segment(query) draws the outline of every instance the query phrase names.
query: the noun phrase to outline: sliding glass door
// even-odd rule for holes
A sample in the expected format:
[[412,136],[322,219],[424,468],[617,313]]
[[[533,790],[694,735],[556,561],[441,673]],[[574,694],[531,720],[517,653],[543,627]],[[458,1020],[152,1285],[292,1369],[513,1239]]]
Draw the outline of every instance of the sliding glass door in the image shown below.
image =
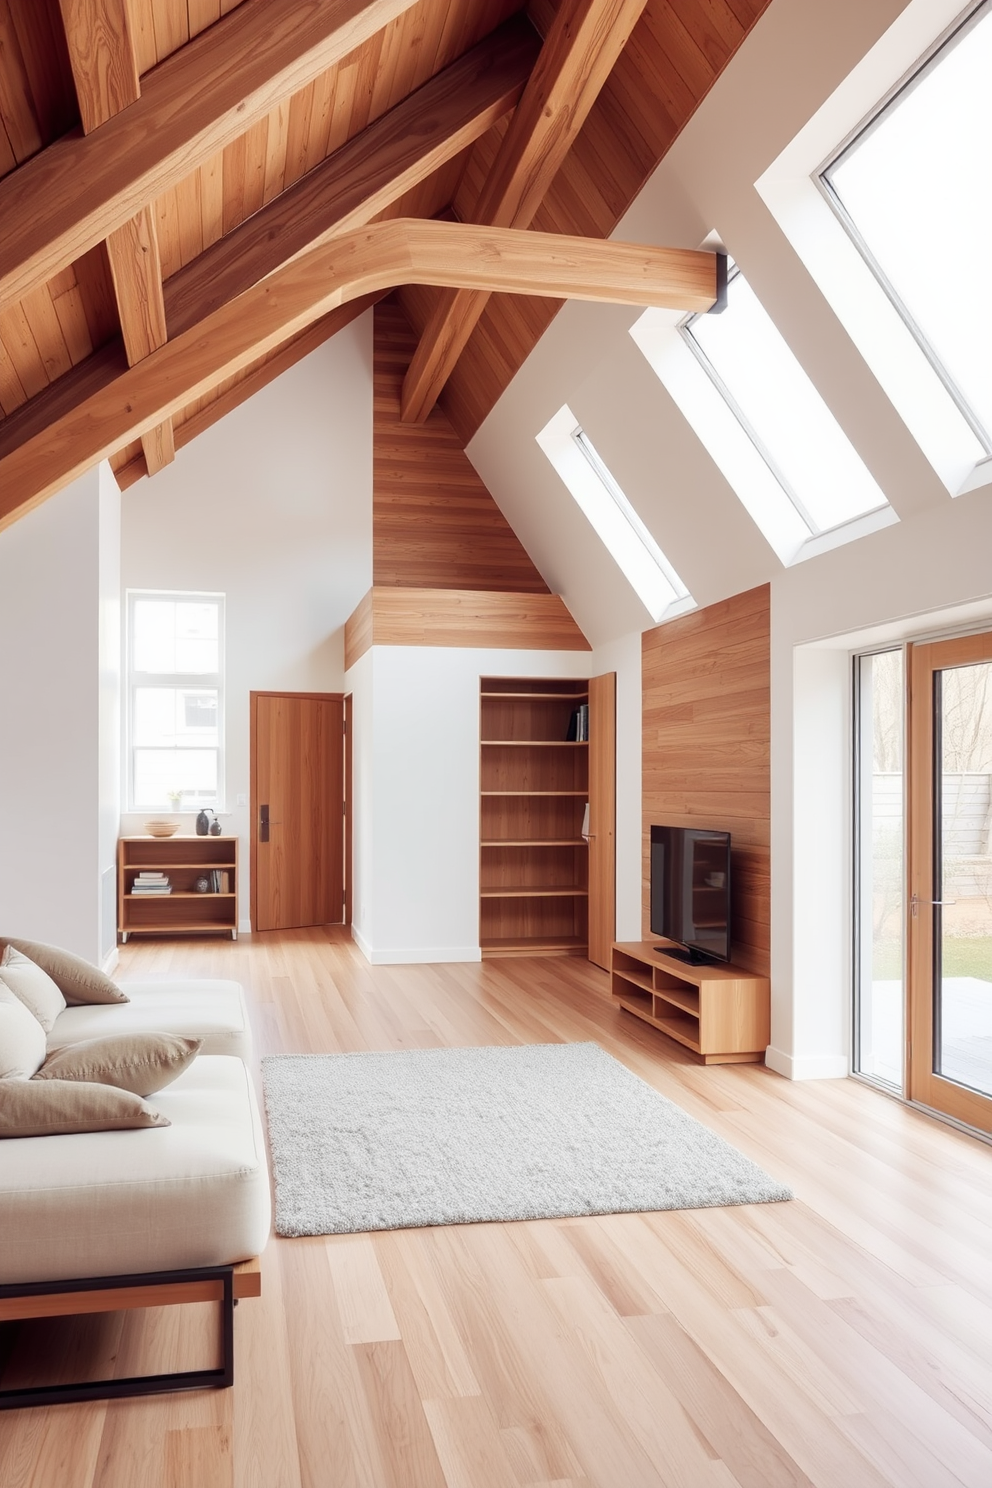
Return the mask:
[[910,1098],[982,1130],[992,1130],[992,634],[909,647],[909,912],[907,917],[909,958],[908,1091]]

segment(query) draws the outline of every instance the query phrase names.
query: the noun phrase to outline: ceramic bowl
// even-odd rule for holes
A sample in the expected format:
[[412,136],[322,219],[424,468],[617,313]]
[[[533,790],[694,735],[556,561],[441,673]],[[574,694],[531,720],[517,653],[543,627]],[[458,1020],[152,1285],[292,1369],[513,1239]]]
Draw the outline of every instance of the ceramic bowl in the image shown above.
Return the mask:
[[145,830],[154,837],[171,837],[179,830],[179,822],[160,820],[150,820],[145,823]]

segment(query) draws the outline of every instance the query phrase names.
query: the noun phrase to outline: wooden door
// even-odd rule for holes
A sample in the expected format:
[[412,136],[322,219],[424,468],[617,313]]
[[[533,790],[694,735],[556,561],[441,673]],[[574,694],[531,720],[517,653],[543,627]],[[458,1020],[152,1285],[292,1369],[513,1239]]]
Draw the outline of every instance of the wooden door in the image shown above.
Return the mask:
[[992,780],[992,633],[909,647],[909,860],[907,1093],[911,1099],[978,1129],[992,1131]]
[[615,935],[616,878],[615,871],[616,767],[616,673],[609,673],[589,680],[589,796],[590,810],[588,856],[588,958],[603,969],[609,969],[611,948]]
[[251,693],[252,778],[252,925],[255,930],[281,929],[342,922],[345,914],[345,838],[344,701],[340,694]]

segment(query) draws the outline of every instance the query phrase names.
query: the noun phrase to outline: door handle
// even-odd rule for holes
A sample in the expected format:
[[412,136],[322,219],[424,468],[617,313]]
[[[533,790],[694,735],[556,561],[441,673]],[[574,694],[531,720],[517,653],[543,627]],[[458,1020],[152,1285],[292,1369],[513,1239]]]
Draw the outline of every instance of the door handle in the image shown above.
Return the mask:
[[911,915],[915,918],[921,905],[944,906],[950,906],[955,905],[957,901],[951,900],[929,901],[923,900],[914,893],[910,898]]
[[269,804],[264,804],[259,806],[259,826],[258,839],[260,843],[267,843],[269,840],[269,830],[270,826],[269,817]]

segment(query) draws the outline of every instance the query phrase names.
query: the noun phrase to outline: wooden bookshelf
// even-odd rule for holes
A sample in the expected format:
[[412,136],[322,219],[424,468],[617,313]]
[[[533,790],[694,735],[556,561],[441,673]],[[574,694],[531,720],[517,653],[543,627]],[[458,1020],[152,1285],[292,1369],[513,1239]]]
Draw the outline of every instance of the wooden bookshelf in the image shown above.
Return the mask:
[[770,996],[768,979],[731,964],[691,965],[668,954],[657,942],[614,943],[611,964],[611,989],[614,1002],[698,1055],[703,1063],[762,1062],[770,1035]]
[[[209,836],[123,837],[118,842],[118,932],[123,943],[133,934],[173,934],[180,935],[227,934],[237,939],[238,847],[237,836]],[[143,869],[167,873],[172,892],[164,895],[135,894],[133,888],[136,877]],[[227,874],[228,892],[203,892],[195,890],[197,880],[216,870]]]
[[588,950],[588,847],[580,832],[589,791],[589,743],[566,739],[572,714],[589,698],[587,682],[570,679],[483,678],[481,684],[481,809],[480,940],[483,956],[586,955]]

